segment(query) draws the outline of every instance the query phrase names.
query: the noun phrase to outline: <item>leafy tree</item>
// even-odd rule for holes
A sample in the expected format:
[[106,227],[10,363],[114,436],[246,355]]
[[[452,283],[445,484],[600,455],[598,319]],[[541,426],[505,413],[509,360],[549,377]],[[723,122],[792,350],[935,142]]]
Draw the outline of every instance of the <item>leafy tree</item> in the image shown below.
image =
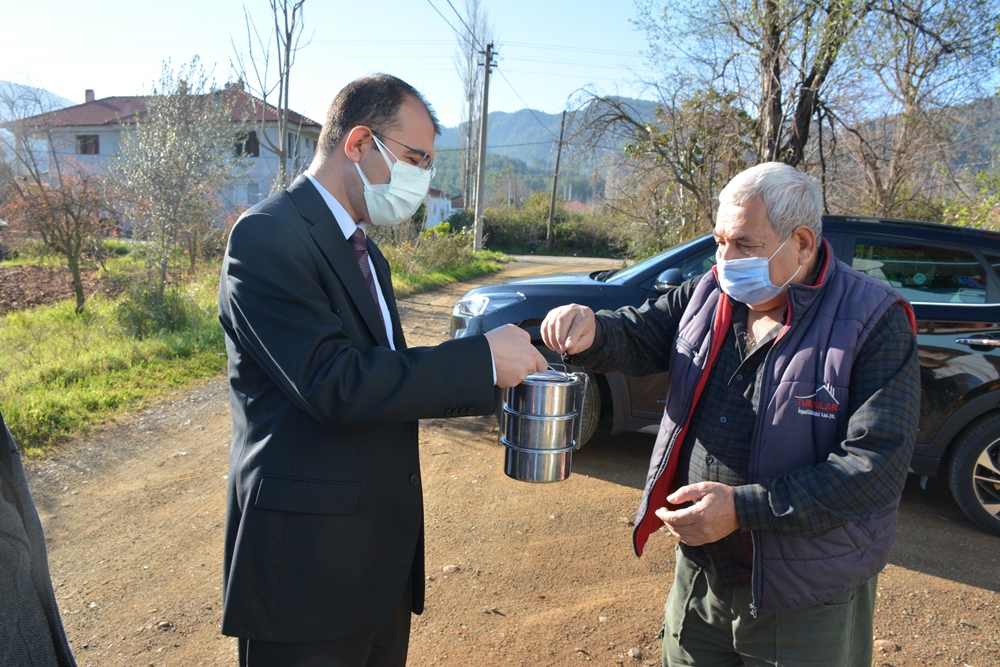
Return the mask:
[[944,221],[950,224],[995,230],[1000,230],[1000,173],[987,171],[981,171],[973,179],[973,185],[976,190],[975,194],[958,198],[950,202],[944,210]]
[[184,247],[192,270],[207,238],[222,231],[217,222],[225,212],[224,194],[238,179],[243,166],[242,154],[234,148],[243,126],[233,121],[234,95],[212,85],[197,57],[175,73],[169,62],[164,64],[160,79],[146,101],[147,115],[122,135],[117,161],[112,164],[111,173],[122,197],[126,217],[134,226],[134,235],[148,244],[149,266],[156,292],[163,294],[178,247]]

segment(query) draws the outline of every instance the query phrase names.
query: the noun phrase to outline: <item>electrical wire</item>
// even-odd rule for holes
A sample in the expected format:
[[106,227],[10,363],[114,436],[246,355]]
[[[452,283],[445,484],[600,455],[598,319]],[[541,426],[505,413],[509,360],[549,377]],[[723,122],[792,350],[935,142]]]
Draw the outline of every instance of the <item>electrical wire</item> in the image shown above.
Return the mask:
[[509,81],[502,70],[498,68],[497,71],[517,97],[540,125],[559,143],[560,139],[541,120],[525,101]]
[[[515,95],[522,103],[540,125],[558,142],[559,138],[544,124],[514,87],[504,74],[502,70],[497,66],[497,71],[507,84]],[[450,0],[445,0],[458,17],[462,24],[468,31],[470,35],[475,41],[477,46],[485,51],[478,39],[458,12]],[[431,0],[426,0],[435,11],[458,36],[464,39],[463,35],[459,32],[437,8]],[[488,62],[483,66],[488,67],[493,67],[492,62]]]
[[427,0],[427,2],[434,10],[456,34],[460,37],[462,37],[461,33],[455,28],[433,3],[431,0]]
[[467,31],[477,47],[484,51],[485,49],[476,37],[475,33],[465,21],[450,0],[446,0],[447,3],[451,8]]
[[[545,145],[551,145],[552,141],[543,141],[539,142],[531,142],[497,145],[490,145],[489,148],[493,149],[497,148],[518,147],[522,146]],[[468,150],[466,148],[456,147],[442,147],[435,149],[437,153],[445,152],[462,151]],[[563,143],[567,146],[572,145],[568,142]]]

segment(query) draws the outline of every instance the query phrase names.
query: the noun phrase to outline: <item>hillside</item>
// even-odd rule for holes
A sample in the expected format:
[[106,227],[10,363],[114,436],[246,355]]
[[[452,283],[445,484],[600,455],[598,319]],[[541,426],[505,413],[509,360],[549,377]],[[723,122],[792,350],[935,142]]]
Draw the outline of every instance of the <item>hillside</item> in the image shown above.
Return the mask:
[[5,122],[16,115],[33,115],[40,112],[53,110],[75,105],[76,102],[54,94],[44,89],[2,80],[0,80],[0,122]]
[[[525,109],[517,112],[490,112],[489,117],[488,140],[487,185],[490,200],[515,198],[515,189],[522,197],[521,190],[550,189],[561,115]],[[952,144],[954,167],[974,173],[995,168],[1000,147],[1000,97],[989,97],[952,109],[950,114],[955,134]],[[587,147],[575,145],[572,138],[576,128],[573,117],[568,115],[560,180],[560,196],[582,202],[601,192],[601,178],[587,162]],[[438,143],[438,172],[433,186],[450,194],[460,193],[464,188],[461,182],[462,158],[458,148],[460,127],[444,128]],[[653,117],[656,102],[628,99],[629,104]],[[604,148],[617,152],[622,148],[610,141]],[[576,112],[577,120],[584,114]]]
[[[524,109],[516,112],[493,112],[489,113],[487,172],[488,201],[498,204],[521,199],[538,190],[550,190],[562,115],[533,110]],[[560,194],[563,198],[586,202],[602,193],[602,180],[587,159],[588,148],[574,143],[575,121],[583,115],[578,112],[567,116],[560,180]],[[464,156],[459,146],[462,126],[442,128],[442,134],[436,142],[437,156],[436,160],[437,170],[433,186],[449,194],[457,194],[465,190],[461,177]],[[646,110],[651,118],[656,103],[639,100],[628,100],[637,108]],[[610,142],[604,148],[617,152],[621,147]]]
[[[556,145],[560,131],[561,113],[551,114],[535,110],[523,109],[516,112],[489,112],[488,141],[488,152],[506,156],[520,160],[527,165],[552,169],[555,159]],[[457,148],[460,144],[460,127],[449,127],[443,129],[436,145],[445,148]],[[657,103],[641,100],[629,100],[635,107],[645,110],[651,118]],[[564,133],[565,137],[571,138],[576,128],[573,120],[583,114],[577,112],[567,116],[567,126]]]

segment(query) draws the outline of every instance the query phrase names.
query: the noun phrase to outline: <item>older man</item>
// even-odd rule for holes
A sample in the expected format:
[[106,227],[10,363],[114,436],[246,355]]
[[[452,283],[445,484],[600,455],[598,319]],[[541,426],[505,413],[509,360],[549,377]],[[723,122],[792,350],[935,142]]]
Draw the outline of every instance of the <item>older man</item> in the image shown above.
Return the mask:
[[895,533],[898,504],[915,438],[920,393],[914,320],[910,307],[895,291],[837,261],[821,235],[821,199],[817,182],[785,165],[767,162],[741,173],[721,192],[716,226],[717,266],[642,307],[595,313],[574,304],[552,311],[542,324],[542,337],[551,349],[570,355],[574,364],[638,375],[670,370],[667,401],[636,522],[633,545],[640,556],[648,537],[663,526],[677,537],[675,579],[664,612],[663,665],[870,666],[877,573],[885,566]]
[[220,285],[219,316],[226,335],[233,419],[223,583],[223,633],[239,638],[240,663],[252,667],[401,667],[406,661],[411,612],[421,613],[424,599],[422,498],[418,453],[418,419],[492,413],[495,386],[511,386],[547,365],[524,331],[511,326],[480,336],[426,348],[407,348],[393,296],[388,264],[365,233],[367,224],[393,224],[411,216],[426,195],[432,174],[437,120],[422,96],[405,82],[380,73],[345,86],[332,103],[309,171],[288,188],[245,212],[231,232]]

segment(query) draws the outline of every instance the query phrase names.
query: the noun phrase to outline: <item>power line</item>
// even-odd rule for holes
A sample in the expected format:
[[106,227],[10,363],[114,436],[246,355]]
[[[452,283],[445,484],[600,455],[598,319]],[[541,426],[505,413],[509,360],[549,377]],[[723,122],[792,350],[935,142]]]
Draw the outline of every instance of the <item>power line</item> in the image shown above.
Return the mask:
[[[529,142],[499,145],[490,145],[488,149],[526,146],[541,145],[550,145],[552,141],[541,141],[539,142]],[[467,149],[458,147],[443,147],[435,149],[437,153],[446,152],[463,151]],[[564,145],[572,145],[568,142],[564,142]]]
[[557,141],[559,141],[558,137],[546,126],[525,101],[513,86],[504,74],[503,70],[498,67],[497,71],[508,85],[517,97],[540,125]]
[[450,0],[446,0],[446,1],[458,18],[459,20],[469,33],[470,37],[474,40],[476,46],[480,49],[485,50],[485,49],[476,37],[475,33],[465,21]]
[[[558,141],[558,137],[544,124],[514,87],[498,65],[497,70],[498,72],[516,96],[535,119],[552,137]],[[459,37],[463,37],[460,33],[437,8],[431,0],[427,0],[428,3],[435,11]],[[469,33],[475,40],[475,35],[459,14],[450,0],[446,0],[459,19],[469,32]],[[486,62],[485,67],[491,67],[492,63]],[[479,44],[478,39],[476,39],[477,46]],[[487,118],[482,120],[487,123]]]
[[461,34],[448,20],[438,9],[431,0],[427,0],[428,3],[434,10],[456,34],[460,37],[462,36]]

